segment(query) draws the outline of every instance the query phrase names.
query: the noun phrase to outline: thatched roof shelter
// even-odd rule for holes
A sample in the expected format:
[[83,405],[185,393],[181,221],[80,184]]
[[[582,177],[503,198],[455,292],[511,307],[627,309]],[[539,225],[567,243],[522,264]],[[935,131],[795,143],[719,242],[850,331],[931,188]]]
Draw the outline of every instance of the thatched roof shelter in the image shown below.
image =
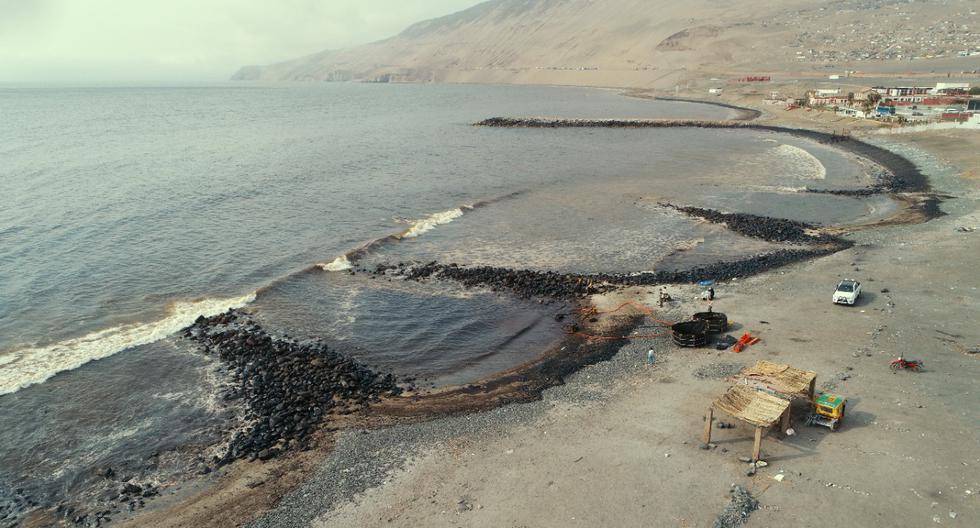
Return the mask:
[[713,410],[717,409],[737,419],[752,425],[755,429],[752,460],[759,460],[761,453],[761,444],[764,430],[780,422],[780,429],[784,434],[790,425],[790,401],[745,385],[734,385],[724,394],[712,402],[705,413],[704,444],[710,443],[712,430]]
[[792,398],[802,397],[812,399],[813,397],[816,376],[815,372],[798,369],[786,364],[772,362],[760,359],[755,365],[744,369],[734,378],[743,385],[752,386],[767,390]]
[[789,402],[783,399],[746,386],[738,385],[732,387],[723,395],[713,402],[713,407],[735,418],[759,427],[770,427],[777,423],[789,407]]

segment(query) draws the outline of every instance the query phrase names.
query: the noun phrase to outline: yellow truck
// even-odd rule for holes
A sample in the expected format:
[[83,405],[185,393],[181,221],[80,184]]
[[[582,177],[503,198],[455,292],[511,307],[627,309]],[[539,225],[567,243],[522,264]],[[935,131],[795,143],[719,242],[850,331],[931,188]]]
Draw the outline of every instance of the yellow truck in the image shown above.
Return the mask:
[[844,418],[846,406],[846,399],[841,396],[833,394],[825,393],[815,400],[813,412],[807,418],[807,425],[820,425],[828,427],[833,431],[837,431]]

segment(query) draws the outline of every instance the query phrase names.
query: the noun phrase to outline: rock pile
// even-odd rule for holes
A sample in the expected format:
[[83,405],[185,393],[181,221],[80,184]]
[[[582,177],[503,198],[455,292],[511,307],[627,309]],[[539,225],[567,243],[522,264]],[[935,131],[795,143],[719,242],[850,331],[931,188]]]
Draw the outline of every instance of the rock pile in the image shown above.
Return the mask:
[[836,242],[835,238],[825,235],[813,234],[818,227],[814,225],[792,220],[742,213],[725,213],[714,210],[689,206],[679,206],[667,203],[661,203],[662,206],[672,208],[691,216],[698,217],[717,224],[723,224],[729,229],[742,235],[772,242],[787,242],[811,244]]
[[842,248],[834,247],[818,247],[813,249],[787,249],[756,255],[733,261],[714,263],[685,270],[662,271],[625,275],[612,275],[602,274],[597,276],[622,285],[635,286],[643,286],[661,284],[689,284],[704,280],[729,280],[733,278],[751,276],[775,268],[801,261],[833,253]]
[[[90,501],[83,500],[79,502],[62,501],[55,507],[47,512],[51,519],[60,519],[51,523],[61,525],[72,524],[76,526],[98,528],[111,522],[113,517],[128,512],[133,512],[145,506],[145,501],[160,494],[160,489],[152,482],[142,482],[133,477],[119,477],[112,468],[107,467],[97,470],[96,475],[104,480],[100,490],[94,490],[89,497]],[[10,518],[0,515],[0,521],[16,521],[15,516]],[[20,526],[16,522],[9,526]],[[8,525],[0,523],[0,527]]]
[[183,334],[201,345],[206,353],[215,354],[226,364],[233,382],[224,395],[225,400],[241,400],[245,403],[247,429],[234,435],[225,454],[211,461],[218,467],[238,459],[270,459],[287,450],[306,448],[310,436],[329,413],[349,414],[379,400],[383,396],[396,396],[403,392],[392,375],[378,373],[335,351],[318,341],[304,341],[270,336],[258,325],[236,310],[208,318],[201,317]]
[[732,497],[730,502],[716,519],[713,528],[735,528],[744,524],[752,513],[759,508],[759,502],[744,487],[736,485],[732,490]]
[[685,270],[647,272],[632,274],[617,274],[609,273],[587,274],[561,273],[523,269],[519,270],[486,266],[468,267],[456,264],[418,263],[380,264],[373,270],[362,269],[358,271],[379,275],[393,276],[419,281],[427,279],[448,280],[457,282],[467,287],[487,287],[494,291],[506,291],[520,298],[531,298],[536,297],[560,300],[569,300],[612,290],[618,286],[648,286],[664,284],[690,284],[702,280],[729,280],[733,278],[751,276],[773,268],[832,253],[842,248],[835,244],[811,249],[787,249],[748,257],[735,261],[714,263]]
[[132,481],[113,481],[113,469],[107,468],[106,472],[99,472],[107,481],[107,488],[100,498],[103,509],[85,510],[63,503],[58,506],[55,513],[77,525],[84,526],[99,527],[112,521],[112,516],[121,514],[124,510],[132,512],[145,506],[145,500],[160,495],[159,489],[152,483],[138,484]]
[[430,278],[455,281],[466,287],[487,287],[495,291],[505,291],[523,299],[538,297],[560,300],[567,300],[611,290],[613,285],[601,284],[595,276],[576,274],[564,274],[550,271],[518,270],[485,266],[467,267],[456,264],[440,264],[434,261],[427,263],[400,263],[396,265],[380,264],[370,272],[376,275],[392,275],[411,280],[419,281]]
[[859,189],[805,189],[805,192],[816,194],[824,194],[841,196],[860,197],[865,197],[880,194],[888,191],[887,186],[880,184],[875,185]]
[[687,127],[710,128],[741,128],[750,126],[734,120],[726,121],[679,119],[573,119],[492,117],[476,123],[475,126],[506,128],[668,128]]

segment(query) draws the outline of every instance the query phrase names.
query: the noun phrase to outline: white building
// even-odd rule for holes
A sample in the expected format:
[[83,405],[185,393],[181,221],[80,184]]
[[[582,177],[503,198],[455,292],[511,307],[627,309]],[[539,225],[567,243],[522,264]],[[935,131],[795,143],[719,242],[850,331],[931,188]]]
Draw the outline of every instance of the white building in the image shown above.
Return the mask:
[[971,84],[967,83],[937,83],[935,88],[933,90],[934,93],[939,94],[945,93],[948,90],[969,90]]
[[843,116],[864,119],[868,117],[868,113],[863,110],[858,108],[848,107],[839,107],[836,113]]
[[970,88],[970,83],[937,83],[935,89],[936,91],[940,91],[950,89],[962,89],[966,90]]
[[818,97],[826,97],[838,95],[840,94],[840,88],[835,89],[819,89],[815,90],[815,95]]

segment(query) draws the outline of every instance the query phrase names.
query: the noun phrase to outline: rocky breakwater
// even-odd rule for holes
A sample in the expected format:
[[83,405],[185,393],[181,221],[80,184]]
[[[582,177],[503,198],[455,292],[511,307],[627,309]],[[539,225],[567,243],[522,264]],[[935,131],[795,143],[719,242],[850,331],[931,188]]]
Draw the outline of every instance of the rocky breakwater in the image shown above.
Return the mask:
[[222,456],[212,458],[213,466],[221,466],[238,459],[268,459],[290,450],[308,448],[311,437],[327,416],[350,414],[388,397],[398,396],[403,392],[394,376],[376,372],[318,341],[303,341],[270,335],[240,311],[233,310],[210,318],[200,317],[183,335],[201,345],[205,353],[217,355],[226,366],[231,381],[223,393],[225,400],[241,400],[244,405],[244,430],[235,433]]
[[659,203],[663,207],[674,209],[687,215],[704,219],[712,223],[724,225],[730,230],[742,235],[772,242],[785,242],[801,244],[847,244],[844,240],[822,233],[819,226],[798,221],[743,213],[727,213],[715,210],[688,206],[680,206],[668,203]]
[[506,292],[521,298],[537,298],[559,300],[574,300],[609,291],[621,286],[649,286],[661,284],[687,284],[707,279],[723,280],[754,275],[778,267],[842,250],[852,246],[851,241],[822,232],[820,226],[784,219],[740,213],[726,213],[715,210],[661,203],[660,206],[672,208],[686,214],[724,225],[729,229],[742,235],[778,243],[790,243],[807,247],[782,249],[772,252],[754,255],[731,261],[723,261],[683,270],[662,270],[638,273],[604,273],[582,274],[485,266],[466,267],[455,263],[441,264],[437,262],[417,263],[378,264],[373,270],[363,269],[359,271],[378,276],[399,277],[408,280],[422,281],[430,279],[454,281],[468,288],[481,287],[500,292]]
[[529,117],[492,117],[476,123],[475,126],[502,128],[668,128],[687,127],[710,128],[748,128],[753,126],[742,121],[734,120],[703,120],[681,119],[572,119]]
[[807,192],[853,196],[867,196],[882,193],[929,193],[931,189],[927,179],[911,161],[892,151],[849,136],[806,129],[760,124],[744,120],[645,119],[570,119],[531,117],[493,117],[473,124],[477,126],[500,128],[690,128],[737,129],[785,134],[827,144],[872,161],[881,168],[877,176],[878,182],[864,189],[848,190],[834,190],[808,189]]
[[395,275],[410,280],[419,281],[434,277],[459,283],[465,287],[487,287],[494,291],[507,292],[519,298],[525,299],[537,297],[558,300],[573,300],[610,290],[610,286],[597,283],[591,276],[585,275],[523,269],[519,270],[486,266],[470,267],[461,266],[455,263],[441,264],[434,262],[419,264],[400,263],[396,265],[380,264],[371,272],[376,275]]

